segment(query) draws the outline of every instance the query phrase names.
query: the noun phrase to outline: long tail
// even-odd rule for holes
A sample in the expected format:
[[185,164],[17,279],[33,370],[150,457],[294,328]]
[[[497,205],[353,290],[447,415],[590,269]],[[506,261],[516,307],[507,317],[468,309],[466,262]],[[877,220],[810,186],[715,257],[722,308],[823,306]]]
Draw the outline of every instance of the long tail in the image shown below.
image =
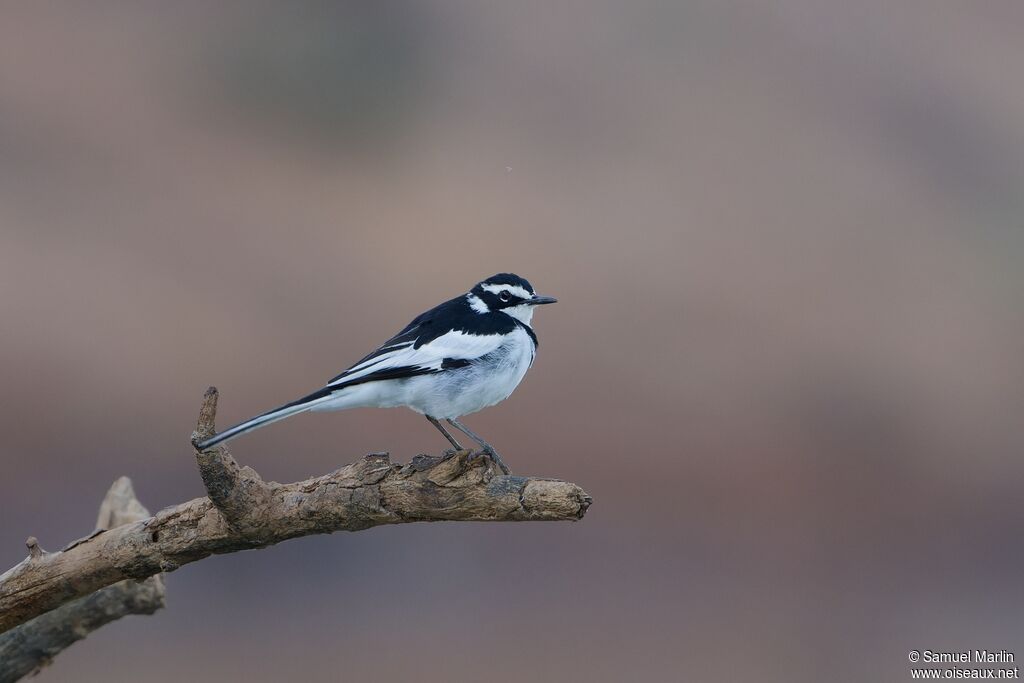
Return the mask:
[[205,450],[243,434],[299,413],[306,412],[324,401],[335,397],[336,388],[325,388],[231,427],[209,438],[195,444],[196,448],[201,451]]

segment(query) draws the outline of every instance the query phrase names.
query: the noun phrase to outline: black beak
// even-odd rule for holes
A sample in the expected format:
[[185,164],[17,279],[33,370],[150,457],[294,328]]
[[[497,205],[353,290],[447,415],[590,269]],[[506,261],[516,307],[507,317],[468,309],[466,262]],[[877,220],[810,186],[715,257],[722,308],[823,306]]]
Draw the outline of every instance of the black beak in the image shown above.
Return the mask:
[[525,302],[528,305],[537,305],[552,304],[557,302],[557,298],[546,296],[534,295],[533,297]]

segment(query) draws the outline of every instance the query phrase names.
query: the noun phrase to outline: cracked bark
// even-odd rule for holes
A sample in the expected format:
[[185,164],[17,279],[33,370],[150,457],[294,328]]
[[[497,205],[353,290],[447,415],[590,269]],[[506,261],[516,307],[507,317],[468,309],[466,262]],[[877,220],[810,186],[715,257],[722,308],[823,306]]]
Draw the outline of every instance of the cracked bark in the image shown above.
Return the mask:
[[[151,614],[164,606],[165,587],[160,575],[140,581],[125,580],[52,610],[0,635],[0,683],[10,683],[24,676],[36,673],[48,664],[61,651],[107,623],[132,614]],[[113,483],[101,504],[93,538],[98,532],[150,517],[149,513],[135,497],[130,480],[126,477],[122,477]],[[33,536],[26,541],[30,552],[30,563],[47,556]]]
[[[40,615],[126,579],[141,580],[215,554],[265,547],[288,539],[315,534],[362,530],[379,525],[426,521],[535,521],[578,520],[584,515],[592,500],[580,487],[560,480],[502,475],[492,460],[482,456],[472,460],[468,450],[441,457],[418,455],[408,465],[392,464],[387,454],[372,454],[323,476],[289,484],[264,481],[252,468],[239,466],[223,445],[195,454],[208,496],[166,508],[153,515],[103,530],[54,553],[43,553],[36,544],[29,557],[0,576],[0,634]],[[205,395],[193,443],[214,433],[217,393],[212,387]]]

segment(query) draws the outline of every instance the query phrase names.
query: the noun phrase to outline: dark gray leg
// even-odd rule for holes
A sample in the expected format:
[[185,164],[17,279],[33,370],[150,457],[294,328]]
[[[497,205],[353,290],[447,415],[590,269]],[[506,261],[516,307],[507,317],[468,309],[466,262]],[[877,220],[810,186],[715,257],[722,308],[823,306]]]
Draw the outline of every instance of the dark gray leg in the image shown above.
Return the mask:
[[496,450],[481,437],[473,432],[457,419],[447,419],[449,423],[469,437],[478,444],[482,448],[483,452],[491,456],[491,457],[500,468],[505,475],[510,474],[510,470],[505,464]]
[[463,450],[463,448],[455,439],[440,423],[437,419],[429,415],[425,415],[426,419],[438,429],[456,450]]

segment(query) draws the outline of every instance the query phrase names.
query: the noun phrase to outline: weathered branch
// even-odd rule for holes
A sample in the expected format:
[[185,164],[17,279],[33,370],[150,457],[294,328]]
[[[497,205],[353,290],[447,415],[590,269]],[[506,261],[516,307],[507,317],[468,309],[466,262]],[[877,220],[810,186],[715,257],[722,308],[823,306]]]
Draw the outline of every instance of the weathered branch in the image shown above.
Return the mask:
[[[209,495],[159,511],[152,517],[104,531],[60,551],[28,558],[0,576],[0,633],[64,604],[125,579],[141,580],[215,554],[264,547],[289,539],[312,534],[362,530],[378,525],[425,521],[508,521],[579,520],[592,500],[579,486],[559,480],[500,475],[493,461],[483,456],[472,460],[467,450],[445,457],[417,456],[407,465],[392,464],[387,454],[373,454],[329,474],[288,485],[263,481],[251,468],[239,467],[224,446],[197,453],[200,471]],[[212,388],[206,396],[194,439],[213,433],[217,393]]]
[[[143,581],[125,580],[52,610],[0,635],[0,683],[9,683],[36,672],[45,666],[61,651],[105,624],[131,614],[150,614],[163,607],[165,591],[162,576],[153,576]],[[135,497],[130,480],[122,476],[111,486],[100,507],[96,528],[97,532],[150,517],[149,513]],[[30,538],[27,544],[30,550],[30,561],[37,560],[45,555],[35,538]]]

